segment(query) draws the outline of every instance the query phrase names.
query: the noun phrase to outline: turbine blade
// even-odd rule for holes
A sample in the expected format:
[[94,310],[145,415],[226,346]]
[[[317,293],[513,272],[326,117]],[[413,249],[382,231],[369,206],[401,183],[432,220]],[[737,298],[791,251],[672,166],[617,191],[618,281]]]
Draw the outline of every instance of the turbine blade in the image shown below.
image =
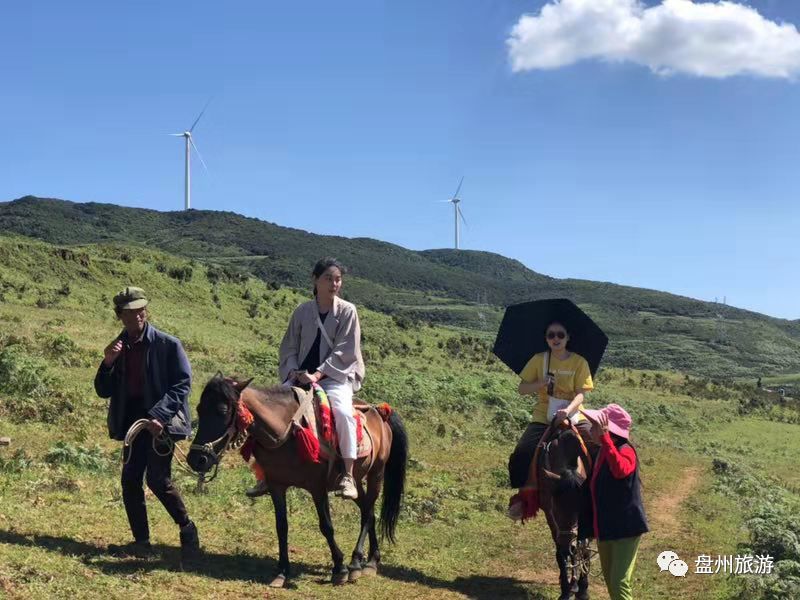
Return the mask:
[[464,176],[462,176],[455,193],[453,196],[453,198],[458,198],[458,195],[460,191],[462,184],[463,184]]
[[174,133],[170,134],[165,134],[171,136],[184,137],[184,134],[182,133]]
[[207,167],[199,151],[192,138],[193,137],[189,137],[189,140],[197,155],[200,160],[201,163],[205,170],[208,171]]
[[465,226],[469,226],[468,225],[466,221],[460,208],[460,207],[457,206],[457,212]]
[[211,99],[209,99],[199,115],[189,130],[190,133],[192,133],[195,127],[202,117],[209,105],[211,101]]

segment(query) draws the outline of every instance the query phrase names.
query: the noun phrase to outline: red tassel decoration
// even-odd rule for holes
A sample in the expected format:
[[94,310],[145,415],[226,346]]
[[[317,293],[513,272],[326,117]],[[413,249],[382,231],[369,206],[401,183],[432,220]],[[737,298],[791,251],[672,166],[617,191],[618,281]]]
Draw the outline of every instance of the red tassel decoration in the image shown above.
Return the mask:
[[250,466],[250,467],[258,481],[265,481],[266,477],[265,473],[262,467],[258,463],[254,461]]
[[388,403],[384,402],[376,407],[376,409],[382,417],[384,421],[388,421],[393,411],[392,407]]
[[319,441],[310,429],[311,428],[296,425],[294,429],[294,436],[298,455],[303,461],[308,462],[318,463],[320,458],[320,446]]
[[523,523],[527,520],[535,518],[540,508],[538,489],[534,488],[522,488],[518,493],[512,496],[509,502],[509,507],[517,503],[522,503],[521,520]]
[[357,445],[361,445],[363,437],[362,418],[363,416],[360,411],[356,411],[355,419],[356,421]]

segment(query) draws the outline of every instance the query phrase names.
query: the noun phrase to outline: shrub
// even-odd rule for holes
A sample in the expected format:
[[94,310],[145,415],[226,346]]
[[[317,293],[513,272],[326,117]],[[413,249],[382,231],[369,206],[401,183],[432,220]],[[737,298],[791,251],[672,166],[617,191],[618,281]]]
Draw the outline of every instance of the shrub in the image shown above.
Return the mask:
[[0,392],[7,394],[40,398],[46,396],[53,378],[47,373],[47,365],[44,361],[28,356],[19,345],[11,345],[0,350]]
[[60,441],[53,446],[45,456],[45,461],[52,465],[68,465],[77,467],[84,470],[95,471],[101,471],[110,467],[110,462],[103,452],[99,445],[89,448],[74,445],[64,441]]
[[8,417],[17,422],[35,420],[52,423],[64,415],[73,411],[73,403],[62,393],[58,392],[55,379],[49,371],[47,365],[43,360],[28,356],[19,345],[11,345],[0,350],[0,414],[5,413]]
[[169,268],[168,273],[169,277],[181,282],[186,282],[191,281],[193,273],[192,267],[188,265],[185,265],[181,267],[173,267]]
[[10,458],[4,458],[0,454],[0,472],[13,473],[18,473],[30,468],[33,464],[32,458],[26,453],[24,449],[18,448]]

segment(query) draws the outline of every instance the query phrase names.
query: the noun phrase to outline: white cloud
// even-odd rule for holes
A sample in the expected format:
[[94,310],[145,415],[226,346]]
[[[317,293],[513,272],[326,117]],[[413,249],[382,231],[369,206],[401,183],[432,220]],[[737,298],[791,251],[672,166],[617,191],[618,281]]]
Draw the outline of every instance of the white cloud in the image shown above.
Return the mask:
[[800,74],[800,34],[794,25],[767,20],[751,7],[729,1],[696,3],[691,0],[665,0],[659,5],[648,7],[639,0],[551,0],[535,15],[523,15],[515,25],[507,42],[512,67],[515,72],[539,69],[555,69],[587,59],[598,59],[613,62],[630,62],[645,66],[659,74],[683,73],[698,76],[721,78],[737,75],[753,75],[777,78],[794,78]]

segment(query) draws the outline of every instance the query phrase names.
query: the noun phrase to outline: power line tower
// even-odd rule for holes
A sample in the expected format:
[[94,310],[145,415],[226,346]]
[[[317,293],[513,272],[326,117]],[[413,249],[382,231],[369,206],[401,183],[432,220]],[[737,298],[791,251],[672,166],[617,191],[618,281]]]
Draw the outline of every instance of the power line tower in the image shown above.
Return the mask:
[[477,313],[481,329],[486,329],[487,325],[487,321],[484,309],[488,304],[487,300],[488,294],[484,291],[477,291],[476,303],[478,307],[478,313]]

